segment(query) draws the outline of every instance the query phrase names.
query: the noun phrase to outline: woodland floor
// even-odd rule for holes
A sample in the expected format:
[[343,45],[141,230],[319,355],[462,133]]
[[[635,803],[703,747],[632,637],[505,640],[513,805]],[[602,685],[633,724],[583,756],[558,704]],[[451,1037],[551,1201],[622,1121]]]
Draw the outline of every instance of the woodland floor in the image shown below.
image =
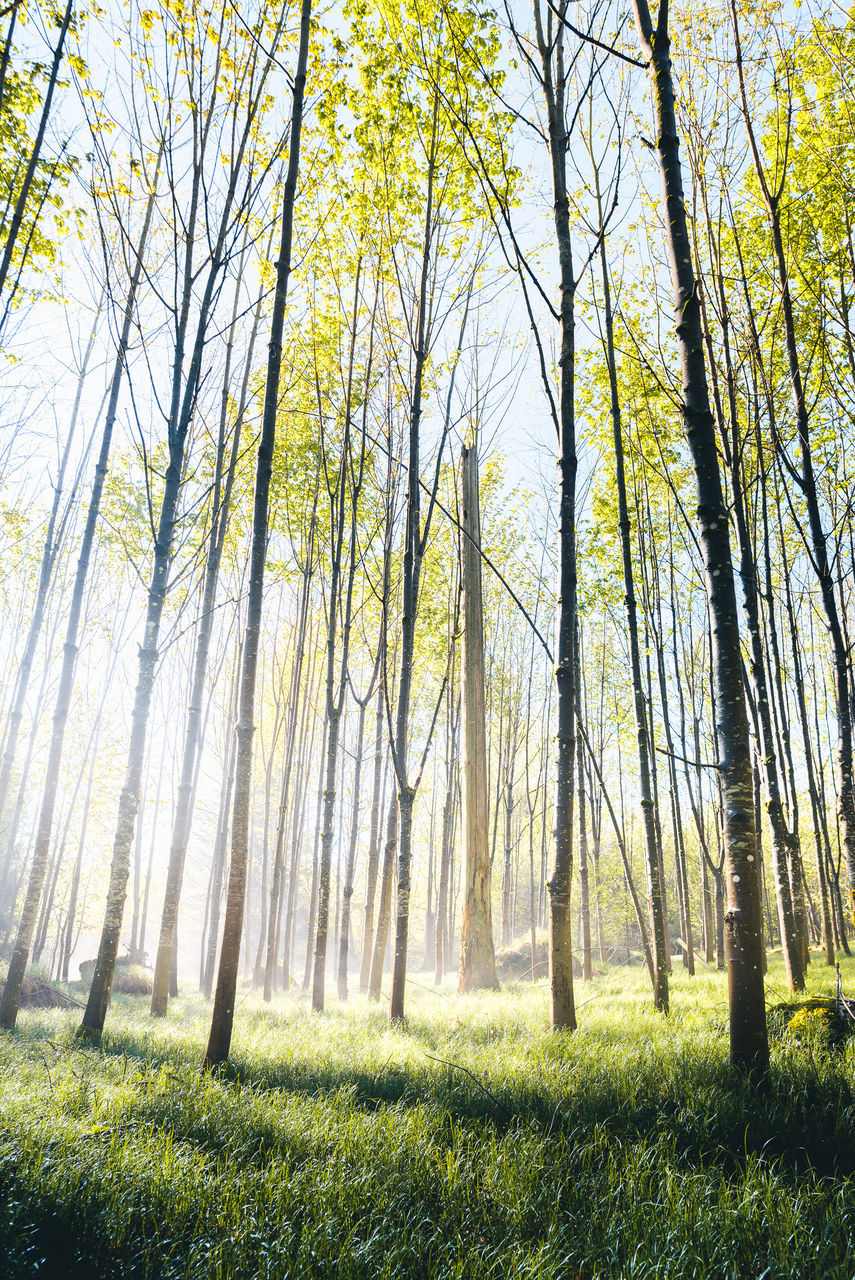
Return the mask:
[[[328,1277],[343,1280],[392,1277],[546,1278],[632,1277],[851,1280],[855,1270],[855,1042],[831,1051],[786,1031],[775,1038],[769,1082],[759,1094],[727,1071],[725,978],[705,970],[693,981],[675,967],[670,1018],[654,1016],[643,971],[615,969],[578,988],[580,1030],[573,1036],[548,1032],[546,984],[517,983],[497,994],[463,997],[410,985],[407,1027],[389,1031],[382,1011],[358,998],[316,1017],[295,997],[266,1008],[253,992],[241,1001],[229,1075],[201,1079],[198,1066],[207,1036],[209,1009],[191,994],[174,1002],[165,1021],[150,1020],[145,998],[121,997],[111,1010],[102,1051],[82,1050],[72,1043],[79,1010],[32,1010],[22,1014],[17,1032],[0,1035],[0,1277]],[[813,993],[833,993],[833,973],[814,958],[808,986]],[[771,959],[768,1003],[785,999],[778,961]],[[842,965],[846,993],[855,995],[855,959]]]

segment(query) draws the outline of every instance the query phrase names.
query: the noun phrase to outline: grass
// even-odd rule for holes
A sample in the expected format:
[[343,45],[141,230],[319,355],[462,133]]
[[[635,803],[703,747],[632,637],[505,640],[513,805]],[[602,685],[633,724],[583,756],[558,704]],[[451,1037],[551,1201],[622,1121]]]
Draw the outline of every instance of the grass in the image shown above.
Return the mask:
[[[574,1035],[549,1033],[545,984],[468,997],[410,987],[407,1027],[389,1031],[383,1012],[360,999],[317,1017],[295,998],[266,1007],[250,994],[239,1011],[229,1072],[203,1079],[197,1070],[208,1032],[209,1008],[195,997],[175,1001],[165,1022],[149,1019],[146,1000],[125,996],[114,1003],[100,1052],[74,1046],[77,1011],[37,1010],[22,1015],[17,1033],[0,1035],[0,1274],[4,1277],[334,1277],[338,1280],[439,1277],[565,1280],[599,1277],[851,1280],[855,1272],[855,1041],[832,1053],[785,1032],[774,1042],[771,1078],[759,1094],[728,1072],[724,977],[707,973],[692,981],[675,970],[670,1018],[654,1016],[644,973],[617,969],[578,989],[580,1030]],[[831,994],[834,974],[813,964],[810,993]],[[774,962],[767,987],[770,1005],[786,997]],[[855,991],[855,959],[843,966],[845,990]]]

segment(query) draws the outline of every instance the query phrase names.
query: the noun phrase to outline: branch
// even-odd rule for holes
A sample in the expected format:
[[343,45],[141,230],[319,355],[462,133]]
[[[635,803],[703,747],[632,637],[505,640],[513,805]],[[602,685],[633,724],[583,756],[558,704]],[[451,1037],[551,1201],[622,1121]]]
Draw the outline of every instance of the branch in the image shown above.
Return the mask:
[[512,1120],[517,1118],[515,1114],[490,1091],[472,1071],[458,1063],[426,1053],[427,1058],[462,1072],[469,1076],[496,1105]]
[[617,57],[628,64],[641,69],[647,70],[649,66],[648,62],[638,60],[622,52],[613,45],[607,45],[589,34],[584,33],[573,25],[556,7],[552,0],[547,0],[548,7],[564,26],[580,39],[597,47]]
[[698,769],[702,768],[713,769],[717,769],[720,767],[718,764],[690,759],[661,747],[656,746],[654,750],[662,754]]
[[[441,513],[462,533],[473,543],[481,559],[495,575],[508,593],[540,642],[550,662],[554,660],[549,646],[531,617],[528,611],[498,568],[453,515],[446,509],[436,496],[433,503]],[[379,448],[385,452],[389,452],[385,445],[369,434],[368,438]],[[426,483],[419,478],[419,483],[426,493],[430,492]]]

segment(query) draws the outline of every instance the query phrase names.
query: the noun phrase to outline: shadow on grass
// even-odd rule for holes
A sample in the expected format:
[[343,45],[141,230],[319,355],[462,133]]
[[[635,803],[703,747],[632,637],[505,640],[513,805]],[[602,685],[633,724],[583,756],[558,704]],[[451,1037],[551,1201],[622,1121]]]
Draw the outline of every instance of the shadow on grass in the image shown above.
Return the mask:
[[[360,1111],[420,1109],[453,1126],[475,1131],[488,1124],[499,1137],[516,1127],[532,1130],[545,1142],[602,1131],[614,1143],[671,1140],[682,1161],[695,1167],[738,1171],[752,1158],[797,1178],[807,1171],[834,1177],[855,1175],[855,1098],[844,1058],[831,1054],[820,1060],[808,1053],[777,1047],[767,1081],[760,1088],[729,1071],[724,1054],[684,1044],[666,1057],[642,1041],[628,1054],[625,1036],[599,1029],[585,1038],[564,1036],[532,1041],[528,1060],[504,1066],[502,1038],[493,1043],[465,1028],[453,1039],[415,1020],[394,1033],[390,1054],[375,1066],[336,1060],[344,1051],[339,1044],[326,1059],[312,1058],[305,1046],[305,1024],[298,1024],[300,1045],[288,1059],[238,1051],[215,1075],[226,1088],[323,1100],[346,1095],[348,1105]],[[156,1050],[148,1030],[116,1026],[106,1033],[100,1053],[107,1060],[125,1059],[146,1071],[173,1071],[176,1085],[189,1088],[198,1077],[201,1053],[195,1044],[173,1039]],[[425,1056],[416,1066],[394,1060],[399,1047],[416,1046]],[[379,1013],[365,1028],[385,1029],[385,1021]]]

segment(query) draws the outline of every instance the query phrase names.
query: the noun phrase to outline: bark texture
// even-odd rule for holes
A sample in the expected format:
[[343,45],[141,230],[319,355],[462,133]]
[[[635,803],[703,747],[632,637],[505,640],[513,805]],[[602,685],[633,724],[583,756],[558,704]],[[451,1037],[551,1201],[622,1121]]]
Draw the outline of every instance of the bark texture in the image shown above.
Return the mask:
[[753,812],[753,782],[734,579],[727,514],[722,487],[704,357],[698,289],[694,273],[683,190],[668,30],[668,6],[663,0],[654,29],[646,0],[633,0],[640,43],[649,67],[657,120],[657,148],[663,184],[665,222],[683,379],[681,411],[693,462],[698,500],[697,515],[707,588],[727,886],[727,910],[724,916],[729,982],[731,1063],[750,1070],[765,1070],[769,1055],[763,980],[761,895]]
[[460,546],[462,601],[462,807],[464,850],[464,889],[458,988],[461,992],[498,987],[492,927],[491,874],[488,840],[488,815],[486,731],[484,697],[484,627],[480,551],[481,545],[477,451],[474,447],[462,449],[460,490],[461,534]]
[[262,422],[258,452],[254,498],[249,591],[241,679],[231,861],[225,923],[210,1034],[203,1065],[210,1070],[226,1060],[229,1053],[233,1023],[246,883],[248,831],[257,658],[260,634],[267,541],[268,504],[276,430],[285,310],[290,273],[294,207],[297,187],[303,109],[311,25],[311,0],[303,0],[297,63],[293,84],[289,158],[283,198],[282,231],[278,258]]

